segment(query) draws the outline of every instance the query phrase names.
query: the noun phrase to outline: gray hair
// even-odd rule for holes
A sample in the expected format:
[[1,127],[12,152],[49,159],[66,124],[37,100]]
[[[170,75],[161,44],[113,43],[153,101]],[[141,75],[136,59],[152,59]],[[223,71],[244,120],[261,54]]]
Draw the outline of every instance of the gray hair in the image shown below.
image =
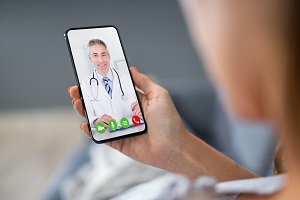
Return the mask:
[[103,45],[107,50],[108,51],[107,45],[106,44],[103,40],[97,39],[92,39],[88,42],[87,46],[88,48],[95,45]]

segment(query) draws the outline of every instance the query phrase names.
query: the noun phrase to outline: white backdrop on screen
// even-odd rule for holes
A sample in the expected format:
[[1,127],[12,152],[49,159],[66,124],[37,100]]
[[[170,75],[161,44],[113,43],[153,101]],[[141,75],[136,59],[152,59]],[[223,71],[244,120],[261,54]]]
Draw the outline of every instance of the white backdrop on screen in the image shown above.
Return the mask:
[[88,50],[87,45],[90,39],[101,39],[106,43],[111,59],[110,66],[118,69],[120,73],[127,73],[128,75],[127,65],[118,36],[117,31],[111,27],[96,29],[88,29],[74,30],[68,33],[68,35],[70,42],[71,49],[73,56],[80,84],[85,78],[90,76],[94,69],[94,68],[90,61],[88,57]]

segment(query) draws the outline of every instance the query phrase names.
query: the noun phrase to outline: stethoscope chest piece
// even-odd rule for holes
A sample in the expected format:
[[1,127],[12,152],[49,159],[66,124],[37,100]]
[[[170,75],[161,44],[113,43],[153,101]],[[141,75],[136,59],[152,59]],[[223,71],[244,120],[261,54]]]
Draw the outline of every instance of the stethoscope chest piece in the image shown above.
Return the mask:
[[122,99],[125,101],[129,100],[128,99],[127,95],[122,95]]

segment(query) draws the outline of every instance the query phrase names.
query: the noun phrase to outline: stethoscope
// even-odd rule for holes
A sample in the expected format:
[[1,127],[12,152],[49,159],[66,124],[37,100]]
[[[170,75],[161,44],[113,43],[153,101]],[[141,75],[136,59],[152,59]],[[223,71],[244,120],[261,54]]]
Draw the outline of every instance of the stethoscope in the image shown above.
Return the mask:
[[[96,98],[95,96],[92,88],[91,88],[91,92],[94,99],[91,101],[98,101],[97,98],[98,100],[98,95],[99,83],[98,79],[95,78],[95,72],[94,70],[92,78],[90,78],[90,86],[92,87],[92,81],[95,80],[97,85],[97,89]],[[117,69],[112,68],[115,72],[117,75],[119,83],[119,86],[122,93],[122,100],[127,101],[128,99],[128,98],[125,94],[122,87],[121,80],[120,82],[120,77],[117,71],[115,70]]]

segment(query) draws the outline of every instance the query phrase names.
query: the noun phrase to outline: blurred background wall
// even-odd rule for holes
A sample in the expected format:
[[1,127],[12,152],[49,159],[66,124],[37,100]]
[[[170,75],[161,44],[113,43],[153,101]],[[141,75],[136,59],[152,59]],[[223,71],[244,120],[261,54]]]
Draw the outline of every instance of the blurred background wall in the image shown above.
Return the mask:
[[70,99],[66,91],[69,86],[76,84],[67,48],[63,34],[68,28],[75,27],[106,25],[115,25],[119,30],[126,54],[130,65],[136,65],[143,73],[152,74],[163,79],[200,79],[204,77],[202,68],[189,38],[179,6],[175,0],[153,0],[149,1],[131,0],[122,1],[112,0],[106,1],[102,0],[88,1],[69,0],[63,1],[43,1],[31,0],[27,1],[4,0],[0,1],[0,64],[1,68],[0,79],[0,89],[1,93],[0,110],[12,110],[28,108],[40,108],[58,106],[70,106]]

